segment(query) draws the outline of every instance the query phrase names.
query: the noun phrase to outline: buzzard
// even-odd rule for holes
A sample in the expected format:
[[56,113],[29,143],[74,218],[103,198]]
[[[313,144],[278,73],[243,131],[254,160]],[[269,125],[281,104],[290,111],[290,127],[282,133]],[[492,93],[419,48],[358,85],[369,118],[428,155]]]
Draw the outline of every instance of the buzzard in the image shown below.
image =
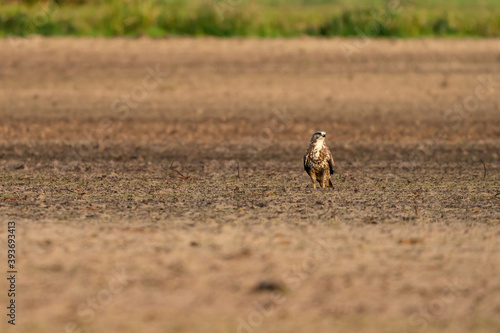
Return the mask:
[[311,178],[315,190],[317,180],[321,188],[327,188],[325,187],[333,188],[330,176],[333,172],[334,161],[331,153],[325,143],[326,132],[318,131],[313,134],[308,148],[305,153],[303,161],[305,170]]

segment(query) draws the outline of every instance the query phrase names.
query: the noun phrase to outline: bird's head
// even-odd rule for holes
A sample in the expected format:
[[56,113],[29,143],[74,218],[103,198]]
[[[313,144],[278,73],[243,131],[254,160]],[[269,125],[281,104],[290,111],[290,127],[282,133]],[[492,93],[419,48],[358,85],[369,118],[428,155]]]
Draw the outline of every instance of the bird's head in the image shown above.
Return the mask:
[[316,131],[313,135],[311,139],[311,143],[314,142],[324,142],[326,137],[326,132],[322,131]]

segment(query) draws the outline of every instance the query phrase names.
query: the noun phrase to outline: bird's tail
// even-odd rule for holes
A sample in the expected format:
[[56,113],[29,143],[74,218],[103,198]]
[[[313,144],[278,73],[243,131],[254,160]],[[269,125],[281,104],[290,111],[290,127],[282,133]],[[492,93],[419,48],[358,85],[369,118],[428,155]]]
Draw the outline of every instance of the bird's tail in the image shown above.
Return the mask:
[[333,188],[333,185],[330,178],[328,181],[329,182],[328,186],[329,188]]

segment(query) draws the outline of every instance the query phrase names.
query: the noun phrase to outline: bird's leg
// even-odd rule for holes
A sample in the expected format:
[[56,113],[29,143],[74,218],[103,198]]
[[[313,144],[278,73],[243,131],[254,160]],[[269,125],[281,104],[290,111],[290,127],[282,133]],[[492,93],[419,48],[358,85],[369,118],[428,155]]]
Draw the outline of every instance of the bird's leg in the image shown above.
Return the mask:
[[312,180],[314,189],[316,189],[316,175],[313,171],[310,175],[311,179]]
[[327,188],[329,184],[329,181],[330,175],[328,171],[324,172],[323,171],[322,178],[322,186],[323,188]]

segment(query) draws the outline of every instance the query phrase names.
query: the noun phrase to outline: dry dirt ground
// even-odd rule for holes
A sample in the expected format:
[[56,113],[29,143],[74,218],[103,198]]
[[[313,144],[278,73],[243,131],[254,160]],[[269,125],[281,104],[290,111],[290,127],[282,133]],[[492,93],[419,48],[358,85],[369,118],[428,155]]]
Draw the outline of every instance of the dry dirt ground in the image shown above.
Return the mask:
[[[500,332],[500,45],[499,40],[349,40],[295,39],[291,40],[211,39],[48,39],[0,40],[0,251],[6,271],[7,221],[17,221],[18,313],[16,328],[10,327],[2,313],[1,332],[493,332]],[[314,190],[300,162],[313,131],[324,130],[337,163],[333,190]],[[8,283],[2,278],[0,300],[5,313]]]

